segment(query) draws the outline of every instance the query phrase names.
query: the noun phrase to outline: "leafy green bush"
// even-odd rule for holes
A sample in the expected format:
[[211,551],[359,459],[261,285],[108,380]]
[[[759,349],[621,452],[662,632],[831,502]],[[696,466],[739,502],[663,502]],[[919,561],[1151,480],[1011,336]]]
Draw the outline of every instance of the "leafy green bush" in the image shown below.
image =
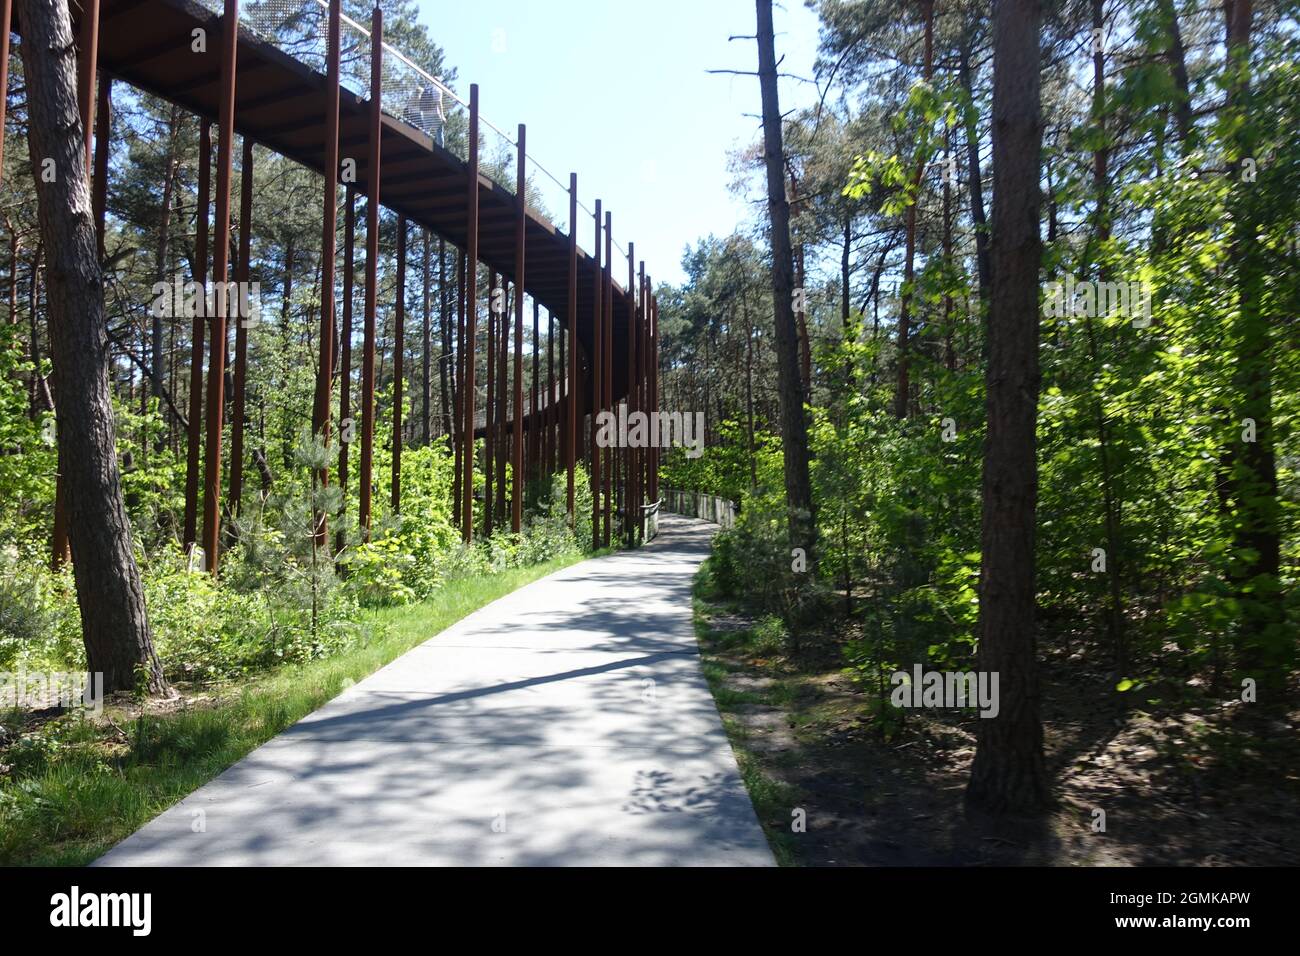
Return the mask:
[[70,642],[79,649],[79,641],[69,642],[70,636],[79,632],[79,620],[69,571],[53,574],[39,564],[21,558],[15,545],[0,548],[0,669],[62,663],[67,656]]
[[335,586],[313,589],[309,579],[288,572],[263,577],[259,587],[250,588],[250,565],[241,548],[232,551],[227,560],[227,576],[218,582],[205,572],[189,569],[183,554],[174,547],[153,557],[144,573],[146,600],[155,644],[170,679],[204,681],[225,679],[282,662],[301,662],[331,655],[356,640],[360,633],[360,610],[355,600]]

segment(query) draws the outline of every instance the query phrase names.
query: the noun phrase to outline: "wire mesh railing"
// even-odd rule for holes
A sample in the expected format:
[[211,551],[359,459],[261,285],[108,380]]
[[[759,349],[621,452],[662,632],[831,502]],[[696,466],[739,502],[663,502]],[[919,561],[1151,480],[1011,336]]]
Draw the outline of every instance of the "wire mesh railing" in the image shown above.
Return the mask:
[[[439,146],[468,162],[469,106],[454,90],[392,45],[384,41],[380,86],[380,106],[384,113],[422,132]],[[241,5],[241,25],[317,72],[327,73],[328,63],[329,0],[256,0]],[[364,101],[370,98],[371,44],[369,27],[341,13],[340,18],[340,85]],[[526,205],[536,215],[557,225],[566,235],[569,229],[569,186],[526,152]],[[518,142],[480,113],[479,171],[512,195],[516,192]],[[589,254],[591,238],[583,230],[583,212],[589,223],[595,211],[579,199],[578,247]],[[224,0],[198,0],[207,9],[218,14],[224,13]],[[627,250],[615,240],[614,245],[626,263]],[[625,273],[615,269],[614,281],[625,282]]]

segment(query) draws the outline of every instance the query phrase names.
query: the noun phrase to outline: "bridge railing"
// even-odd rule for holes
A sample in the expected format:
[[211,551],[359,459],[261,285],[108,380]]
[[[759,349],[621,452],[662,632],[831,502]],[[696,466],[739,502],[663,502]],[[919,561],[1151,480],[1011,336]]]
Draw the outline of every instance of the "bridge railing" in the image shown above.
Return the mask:
[[698,492],[670,489],[661,489],[662,510],[672,513],[696,518],[717,524],[724,528],[730,528],[734,526],[739,509],[735,502],[719,497]]
[[[465,162],[468,158],[469,104],[448,85],[420,66],[416,60],[388,42],[384,42],[380,94],[381,109],[392,117],[420,130]],[[241,5],[241,25],[321,74],[327,73],[329,0],[254,0]],[[343,14],[340,18],[340,84],[364,100],[370,96],[371,43],[369,27]],[[527,204],[535,214],[568,230],[569,186],[526,151]],[[516,191],[517,140],[480,113],[480,172],[512,194]],[[197,0],[202,6],[220,15],[224,12],[224,0]],[[588,249],[590,242],[579,228],[578,247]],[[591,215],[591,210],[581,202],[579,207]]]

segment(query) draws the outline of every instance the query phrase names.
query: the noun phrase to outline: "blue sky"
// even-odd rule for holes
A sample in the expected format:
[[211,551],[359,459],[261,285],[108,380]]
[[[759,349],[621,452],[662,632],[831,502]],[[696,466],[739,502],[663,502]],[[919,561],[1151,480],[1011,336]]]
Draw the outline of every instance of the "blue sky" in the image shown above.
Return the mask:
[[[746,202],[728,192],[727,150],[757,137],[760,102],[756,77],[707,74],[707,69],[756,69],[756,46],[752,40],[727,41],[729,35],[754,33],[755,9],[752,0],[493,0],[449,3],[444,0],[420,0],[420,17],[460,73],[454,87],[466,99],[469,82],[479,83],[482,114],[511,135],[520,121],[527,125],[528,152],[566,184],[570,170],[578,173],[580,198],[590,207],[598,196],[613,213],[614,236],[624,247],[630,237],[655,280],[680,281],[682,248],[707,233],[727,234],[747,215]],[[781,71],[810,77],[817,44],[817,18],[798,0],[788,0],[775,11],[777,53],[786,57]],[[813,85],[782,80],[781,110],[816,101]],[[579,231],[585,248],[591,234]]]

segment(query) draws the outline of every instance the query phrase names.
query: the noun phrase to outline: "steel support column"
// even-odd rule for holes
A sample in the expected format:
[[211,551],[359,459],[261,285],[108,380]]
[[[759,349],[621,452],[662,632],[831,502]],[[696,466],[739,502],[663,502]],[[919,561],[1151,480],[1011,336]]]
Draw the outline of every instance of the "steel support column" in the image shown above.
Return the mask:
[[[542,472],[547,477],[555,472],[556,425],[558,425],[558,407],[555,389],[555,333],[556,326],[553,311],[548,308],[546,351],[547,356],[546,399],[544,416],[546,421],[543,431]],[[546,491],[549,497],[549,481]]]
[[94,101],[97,63],[100,0],[83,0],[79,25],[78,48],[78,103],[83,125],[84,149],[87,170],[90,169],[95,111]]
[[[651,410],[660,411],[659,370],[659,337],[657,301],[652,291],[652,281],[647,278],[647,293],[650,303],[649,308],[651,332],[651,345],[650,349],[651,365]],[[657,444],[651,449],[651,501],[659,501],[659,480],[660,450]]]
[[[637,327],[635,281],[635,246],[633,242],[628,242],[627,321],[627,388],[626,405],[629,418],[638,407],[636,396],[637,380],[635,364],[636,360],[636,333]],[[628,547],[635,546],[634,519],[640,512],[640,500],[637,494],[636,470],[639,451],[629,443],[624,452],[624,536]]]
[[362,369],[362,437],[358,521],[363,540],[369,540],[373,486],[373,464],[375,361],[379,211],[382,70],[383,52],[383,15],[379,7],[372,9],[371,24],[369,130],[367,178],[367,250]]
[[528,439],[528,461],[525,467],[526,472],[540,478],[543,473],[541,461],[545,438],[545,432],[541,423],[543,415],[539,410],[539,403],[541,382],[540,373],[540,303],[534,298],[533,303],[532,369],[531,382],[531,412],[529,417],[530,425]]
[[455,263],[456,283],[456,300],[454,348],[454,376],[452,384],[453,415],[452,419],[454,471],[453,478],[453,523],[460,528],[463,503],[462,487],[463,435],[464,416],[463,411],[464,372],[465,256],[463,250],[458,250]]
[[593,336],[591,390],[590,454],[591,468],[590,479],[593,498],[592,525],[593,549],[599,549],[602,545],[602,505],[603,477],[600,452],[598,420],[604,398],[603,379],[604,354],[602,309],[603,291],[601,257],[601,200],[597,199],[595,203],[594,220],[595,229],[593,254],[595,267],[593,290]]
[[[338,474],[337,479],[341,497],[341,509],[346,512],[349,465],[349,452],[353,427],[351,405],[352,344],[353,332],[353,304],[355,273],[354,255],[355,233],[355,187],[350,184],[345,187],[345,209],[344,268],[342,288],[343,303],[339,336],[339,377],[340,381],[339,418],[340,437]],[[335,553],[342,552],[346,545],[345,532],[341,526],[336,532]]]
[[394,361],[393,369],[394,387],[392,435],[391,506],[394,513],[400,512],[401,484],[401,457],[403,441],[403,392],[405,320],[406,264],[406,240],[407,224],[405,218],[399,217],[397,239],[396,300],[395,306]]
[[563,437],[564,451],[567,476],[566,511],[571,528],[575,522],[575,466],[576,436],[579,420],[577,410],[577,357],[576,352],[577,294],[577,174],[571,172],[569,189],[570,199],[569,261],[567,309],[568,358],[566,424]]
[[462,538],[465,543],[471,543],[473,534],[473,467],[475,372],[472,352],[475,346],[478,242],[479,183],[479,96],[477,84],[471,84],[468,155],[467,239],[465,333],[463,352],[469,353],[464,357],[463,396],[463,433],[464,437],[462,487]]
[[[648,361],[649,326],[646,305],[646,287],[645,264],[643,260],[639,264],[637,284],[636,303],[638,322],[637,370],[638,392],[638,407],[644,412],[649,412]],[[647,421],[647,443],[638,456],[638,485],[641,504],[653,503],[648,499],[649,481],[649,462],[654,438]],[[645,510],[639,513],[640,540],[645,541]]]
[[518,534],[522,526],[523,482],[524,478],[523,459],[523,361],[522,354],[525,269],[525,229],[527,212],[526,191],[526,132],[524,124],[519,124],[517,138],[517,185],[516,190],[517,216],[515,240],[515,264],[514,287],[515,296],[514,347],[513,428],[511,500],[511,529]]
[[[605,245],[601,292],[603,297],[601,313],[604,325],[602,366],[604,387],[603,406],[608,413],[614,415],[613,390],[613,358],[612,231],[612,214],[606,210],[604,229]],[[615,425],[614,433],[615,439],[611,444],[605,460],[603,478],[604,495],[603,528],[602,533],[604,546],[609,547],[611,543],[611,521],[614,508],[614,489],[615,467],[618,457],[617,429]]]
[[218,155],[213,274],[217,284],[214,314],[210,319],[205,447],[203,545],[208,570],[215,576],[219,568],[221,504],[222,439],[226,348],[226,319],[229,297],[226,291],[230,253],[230,204],[234,130],[235,74],[238,37],[239,0],[225,0],[221,57],[221,84],[218,114]]
[[[318,370],[312,424],[313,434],[318,435],[323,445],[328,446],[330,434],[330,402],[332,385],[334,334],[335,262],[339,157],[338,133],[339,125],[340,95],[341,0],[329,0],[326,60],[327,81],[326,90],[326,130],[322,219],[322,250]],[[325,547],[327,539],[327,516],[322,513],[314,515],[317,547]],[[328,484],[328,468],[322,467],[316,477],[322,486]]]
[[[203,374],[205,319],[202,310],[196,310],[192,325],[187,462],[185,488],[183,542],[187,553],[197,542],[197,506],[202,426]],[[200,119],[198,188],[198,208],[196,212],[195,267],[194,279],[206,304],[208,281],[208,231],[209,225],[211,148],[210,125],[205,119]]]
[[96,98],[98,103],[93,113],[95,117],[95,128],[92,191],[92,208],[96,225],[97,252],[101,263],[105,258],[106,211],[110,138],[112,111],[112,79],[104,74],[99,80]]
[[486,357],[486,392],[484,442],[484,507],[483,511],[484,535],[489,536],[493,533],[496,514],[495,503],[497,443],[497,367],[498,345],[497,340],[499,321],[497,310],[499,299],[497,293],[499,277],[494,270],[490,275],[487,316]]
[[[242,497],[248,342],[248,316],[240,312],[236,315],[234,389],[231,429],[231,469],[229,483],[229,509],[233,516],[239,516]],[[238,259],[234,275],[241,291],[239,298],[241,304],[248,301],[245,291],[250,280],[251,252],[253,165],[253,141],[245,135],[242,142]]]

